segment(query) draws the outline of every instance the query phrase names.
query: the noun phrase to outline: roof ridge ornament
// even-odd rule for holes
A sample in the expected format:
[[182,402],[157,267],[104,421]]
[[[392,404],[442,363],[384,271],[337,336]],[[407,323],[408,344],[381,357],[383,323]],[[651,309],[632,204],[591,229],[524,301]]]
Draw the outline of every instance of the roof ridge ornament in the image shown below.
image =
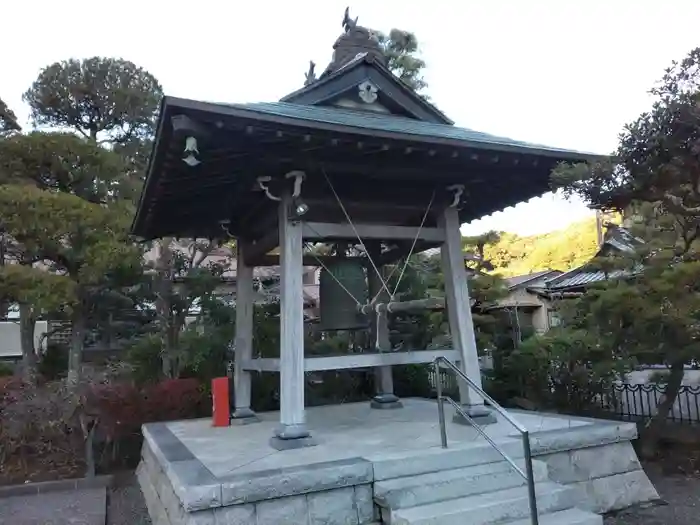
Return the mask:
[[305,72],[305,80],[304,85],[307,86],[311,84],[316,81],[317,77],[316,78],[315,67],[316,65],[314,61],[310,60],[309,63],[309,68],[307,72],[306,74]]
[[345,10],[342,26],[347,34],[357,26],[357,22],[359,17],[355,17],[355,20],[351,19],[349,11],[349,6],[347,6]]

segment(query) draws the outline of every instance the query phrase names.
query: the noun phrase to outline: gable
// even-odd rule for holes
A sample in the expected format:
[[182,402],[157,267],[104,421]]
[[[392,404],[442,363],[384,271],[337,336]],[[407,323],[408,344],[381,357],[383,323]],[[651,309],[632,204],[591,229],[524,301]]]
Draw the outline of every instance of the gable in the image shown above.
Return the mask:
[[337,70],[284,97],[279,101],[307,105],[332,106],[348,109],[401,116],[428,122],[452,125],[452,121],[435,107],[416,93],[377,60],[372,54],[361,54]]

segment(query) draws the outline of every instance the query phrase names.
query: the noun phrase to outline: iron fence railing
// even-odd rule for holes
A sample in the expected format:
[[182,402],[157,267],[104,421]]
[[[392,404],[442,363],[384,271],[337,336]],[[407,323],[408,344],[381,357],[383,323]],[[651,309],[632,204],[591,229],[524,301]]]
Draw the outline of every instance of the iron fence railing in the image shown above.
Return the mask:
[[[587,415],[606,416],[617,419],[633,421],[640,421],[655,415],[658,405],[663,401],[666,390],[665,384],[653,383],[641,384],[615,383],[606,389],[605,393],[588,396],[587,403],[581,402],[575,404],[579,407],[588,406],[588,410],[579,410]],[[676,399],[668,414],[667,420],[678,424],[693,425],[700,425],[700,385],[681,385]],[[444,392],[456,393],[458,388],[456,378],[451,374],[442,371],[440,375],[441,387]],[[429,380],[432,387],[437,391],[437,376],[434,370],[429,370]]]

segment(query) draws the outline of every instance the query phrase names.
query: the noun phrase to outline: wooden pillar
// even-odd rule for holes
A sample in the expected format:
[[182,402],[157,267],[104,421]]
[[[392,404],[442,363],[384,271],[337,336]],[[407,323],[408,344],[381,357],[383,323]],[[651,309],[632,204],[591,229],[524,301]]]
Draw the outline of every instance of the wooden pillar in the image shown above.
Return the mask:
[[[467,281],[461,242],[460,222],[457,208],[449,207],[444,210],[442,221],[445,232],[445,242],[442,247],[441,254],[445,283],[446,300],[451,336],[454,348],[459,351],[461,369],[478,387],[482,386],[480,370]],[[474,390],[468,387],[465,381],[459,380],[460,401],[465,411],[480,425],[496,422],[494,415],[484,404],[483,398]],[[455,422],[468,423],[461,415],[455,414]]]
[[271,441],[271,445],[279,450],[313,445],[305,421],[304,392],[305,386],[304,363],[303,287],[302,281],[303,265],[302,257],[303,253],[302,224],[297,220],[290,220],[291,199],[288,193],[280,202],[279,209],[280,280],[281,296],[280,345],[280,423]]
[[245,424],[260,421],[251,409],[251,373],[243,369],[243,363],[252,358],[253,342],[253,321],[254,307],[253,268],[245,263],[243,242],[237,242],[236,301],[236,321],[234,346],[235,350],[234,365],[234,410],[231,417],[233,423]]
[[[382,366],[374,369],[375,387],[375,395],[371,402],[371,408],[386,409],[401,408],[402,404],[399,399],[394,393],[392,366]],[[379,316],[374,308],[369,314],[371,331],[370,343],[373,348],[378,348],[380,352],[391,352],[391,345],[389,335],[388,312],[383,311]],[[390,297],[382,285],[382,280],[370,264],[368,268],[368,288],[370,300],[378,294],[377,302],[384,303],[389,302]],[[378,258],[378,252],[380,248],[369,247],[370,255],[375,262]]]

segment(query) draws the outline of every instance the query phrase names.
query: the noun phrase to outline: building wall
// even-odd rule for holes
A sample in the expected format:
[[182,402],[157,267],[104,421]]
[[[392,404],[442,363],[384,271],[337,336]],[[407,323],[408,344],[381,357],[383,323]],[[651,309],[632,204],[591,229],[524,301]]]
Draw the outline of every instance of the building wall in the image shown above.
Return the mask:
[[524,288],[516,288],[506,297],[499,302],[499,305],[503,307],[517,308],[522,311],[527,311],[531,319],[533,329],[538,333],[545,333],[549,328],[549,309],[552,307],[550,301],[530,292]]
[[[21,358],[22,354],[20,336],[19,323],[8,321],[0,322],[0,359],[16,359]],[[34,341],[36,350],[45,349],[46,345],[46,339],[44,336],[48,330],[48,323],[45,321],[37,321],[35,326]]]

